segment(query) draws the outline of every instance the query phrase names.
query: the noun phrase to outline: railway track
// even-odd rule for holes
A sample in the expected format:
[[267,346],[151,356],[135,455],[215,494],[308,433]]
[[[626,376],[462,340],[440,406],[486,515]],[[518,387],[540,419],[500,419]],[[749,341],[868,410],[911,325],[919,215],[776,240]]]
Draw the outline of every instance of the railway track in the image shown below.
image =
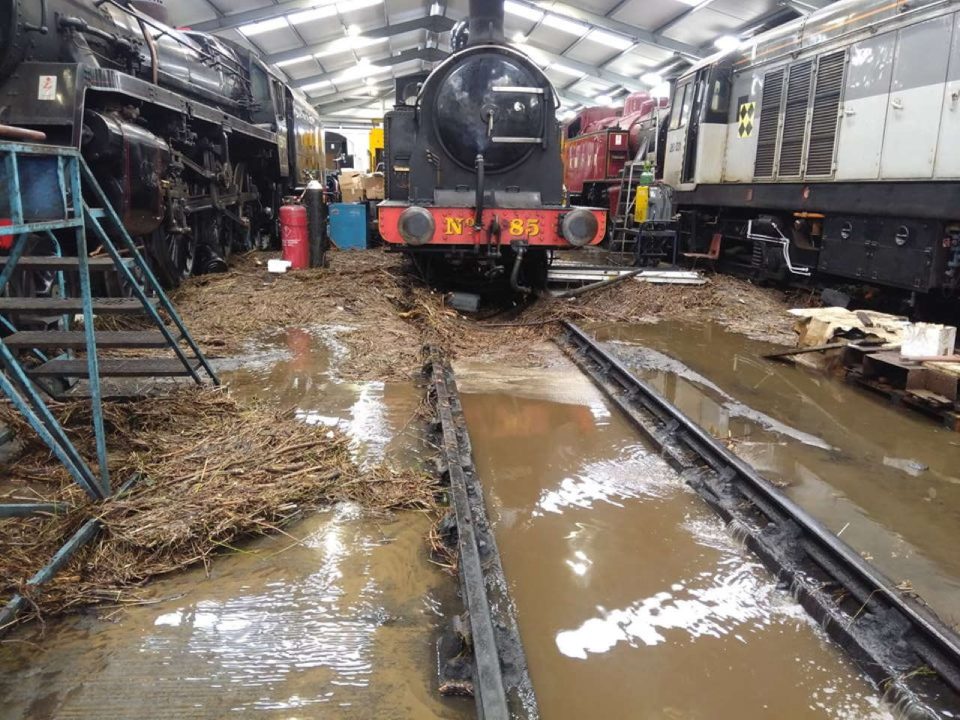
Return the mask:
[[727,524],[837,643],[841,645],[907,717],[941,718],[946,707],[955,714],[960,705],[960,638],[925,606],[901,591],[856,552],[639,378],[577,326],[565,321],[558,344],[640,431],[660,449],[665,459]]
[[[902,717],[932,718],[955,717],[960,705],[960,638],[924,605],[900,590],[856,552],[639,378],[575,324],[565,323],[558,344],[638,430],[649,438],[684,481],[698,493],[777,579],[876,684]],[[473,463],[470,441],[453,372],[440,350],[430,348],[427,363],[430,399],[435,410],[443,477],[448,481],[461,594],[466,611],[464,622],[458,622],[462,643],[445,658],[441,652],[441,673],[452,656],[472,656],[468,671],[479,718],[539,718],[539,710],[493,532],[487,519],[481,482]]]
[[462,641],[445,655],[441,647],[440,670],[441,679],[453,668],[454,672],[464,670],[459,659],[472,653],[472,665],[465,670],[476,702],[477,714],[481,720],[537,720],[539,713],[512,604],[492,529],[487,519],[482,487],[473,464],[471,445],[452,368],[437,348],[429,348],[426,368],[429,380],[429,396],[436,413],[442,475],[447,484],[455,528],[454,539],[461,595],[466,612],[465,621],[457,620],[455,631]]

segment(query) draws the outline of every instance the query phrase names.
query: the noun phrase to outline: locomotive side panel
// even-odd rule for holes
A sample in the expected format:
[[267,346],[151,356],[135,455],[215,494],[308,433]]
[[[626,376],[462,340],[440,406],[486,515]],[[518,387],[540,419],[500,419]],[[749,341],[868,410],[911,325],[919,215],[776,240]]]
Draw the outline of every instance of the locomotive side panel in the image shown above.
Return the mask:
[[[881,179],[931,179],[933,175],[944,97],[944,92],[954,19],[951,15],[928,20],[899,30],[894,58],[889,102],[885,110],[886,117],[881,154]],[[955,142],[950,138],[943,138],[943,142]]]
[[754,70],[749,70],[735,76],[732,89],[722,181],[728,183],[744,183],[752,181],[753,176],[758,134],[757,130],[762,110],[761,103],[761,96],[763,85],[763,74]]
[[950,140],[960,137],[960,13],[955,13],[954,18],[952,40],[941,120],[940,141],[938,145],[935,166],[935,176],[942,178],[960,178],[960,143]]

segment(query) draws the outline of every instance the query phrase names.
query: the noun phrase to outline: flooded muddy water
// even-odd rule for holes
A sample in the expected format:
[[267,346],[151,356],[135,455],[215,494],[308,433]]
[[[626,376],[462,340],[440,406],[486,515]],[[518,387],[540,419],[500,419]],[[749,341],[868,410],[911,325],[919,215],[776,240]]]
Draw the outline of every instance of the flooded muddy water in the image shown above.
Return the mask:
[[915,591],[951,625],[960,624],[960,555],[957,551],[957,534],[960,527],[960,436],[908,411],[897,409],[883,399],[812,370],[763,360],[761,354],[777,349],[711,325],[665,323],[646,326],[602,326],[590,328],[617,355],[714,436],[728,438],[731,447],[824,524],[878,566],[895,583]]
[[[387,517],[369,515],[357,506],[341,505],[302,520],[281,534],[247,543],[214,561],[208,577],[201,568],[155,581],[147,586],[148,604],[107,609],[22,630],[0,641],[0,718],[7,720],[170,718],[207,720],[240,717],[297,719],[308,718],[473,718],[473,701],[438,697],[436,645],[444,615],[455,601],[456,583],[428,560],[425,541],[432,519],[416,511]],[[362,462],[417,463],[421,447],[410,422],[423,393],[410,383],[345,383],[337,379],[337,342],[322,330],[280,332],[245,358],[225,364],[223,375],[235,393],[288,408],[305,421],[338,426],[353,438],[355,451]]]
[[720,521],[627,424],[572,365],[561,363],[536,373],[520,369],[516,383],[511,368],[461,362],[455,367],[478,469],[506,575],[517,606],[519,625],[543,718],[741,719],[746,718],[823,718],[868,720],[891,717],[871,685],[752,557],[731,539]]

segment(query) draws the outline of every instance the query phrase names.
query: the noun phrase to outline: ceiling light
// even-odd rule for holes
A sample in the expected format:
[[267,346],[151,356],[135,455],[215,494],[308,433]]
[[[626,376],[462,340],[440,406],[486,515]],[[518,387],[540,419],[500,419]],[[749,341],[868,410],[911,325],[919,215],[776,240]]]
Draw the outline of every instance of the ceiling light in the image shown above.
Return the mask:
[[520,17],[524,18],[533,22],[538,22],[544,19],[544,13],[541,11],[524,4],[519,3],[512,0],[505,0],[503,6],[505,12]]
[[601,105],[609,107],[618,107],[623,104],[610,95],[601,94],[593,98]]
[[324,80],[311,83],[299,87],[299,89],[305,92],[309,92],[315,90],[321,89],[327,87],[331,85],[330,81]]
[[438,16],[442,14],[442,7],[439,2],[432,2],[430,9],[430,16]]
[[549,69],[568,75],[576,77],[583,77],[585,73],[581,71],[561,63],[553,63],[547,67]]
[[275,67],[280,68],[312,60],[314,56],[310,55],[305,55],[279,61],[274,63]]
[[347,35],[353,37],[358,37],[361,33],[361,28],[355,24],[351,24],[347,29]]
[[715,47],[722,51],[729,51],[737,48],[740,44],[740,40],[738,37],[731,35],[723,35],[715,40],[714,43]]
[[349,0],[349,2],[338,2],[336,5],[338,11],[342,14],[383,4],[384,0]]
[[635,44],[631,39],[623,35],[608,32],[599,29],[595,29],[586,35],[586,39],[610,47],[623,51],[631,47]]
[[247,37],[289,27],[286,17],[282,16],[241,26],[237,29]]
[[516,32],[513,36],[513,41],[518,44],[524,44],[527,42],[527,38],[525,34],[521,32]]
[[589,26],[556,15],[548,14],[543,18],[543,24],[552,28],[575,35],[582,35],[589,31]]
[[642,82],[651,86],[655,86],[659,85],[663,83],[663,78],[659,74],[655,73],[645,73],[640,78]]
[[651,88],[650,91],[651,96],[658,98],[669,97],[671,93],[671,87],[668,82],[664,82]]
[[386,42],[388,38],[347,37],[336,40],[329,43],[326,48],[314,54],[314,58],[322,58],[348,51],[367,47],[381,43]]
[[297,25],[333,16],[337,14],[337,9],[334,4],[327,5],[291,14],[287,16],[289,21],[292,25]]

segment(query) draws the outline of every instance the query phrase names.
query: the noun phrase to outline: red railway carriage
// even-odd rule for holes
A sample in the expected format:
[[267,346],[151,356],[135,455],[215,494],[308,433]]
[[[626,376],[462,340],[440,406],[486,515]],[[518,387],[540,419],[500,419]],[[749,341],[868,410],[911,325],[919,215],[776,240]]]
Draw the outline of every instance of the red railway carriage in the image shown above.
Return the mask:
[[655,152],[658,110],[667,106],[667,98],[656,99],[644,92],[628,95],[622,110],[607,108],[587,108],[564,127],[564,180],[571,204],[609,207],[611,213],[615,211],[621,172],[625,163],[637,157],[638,153],[644,157]]

